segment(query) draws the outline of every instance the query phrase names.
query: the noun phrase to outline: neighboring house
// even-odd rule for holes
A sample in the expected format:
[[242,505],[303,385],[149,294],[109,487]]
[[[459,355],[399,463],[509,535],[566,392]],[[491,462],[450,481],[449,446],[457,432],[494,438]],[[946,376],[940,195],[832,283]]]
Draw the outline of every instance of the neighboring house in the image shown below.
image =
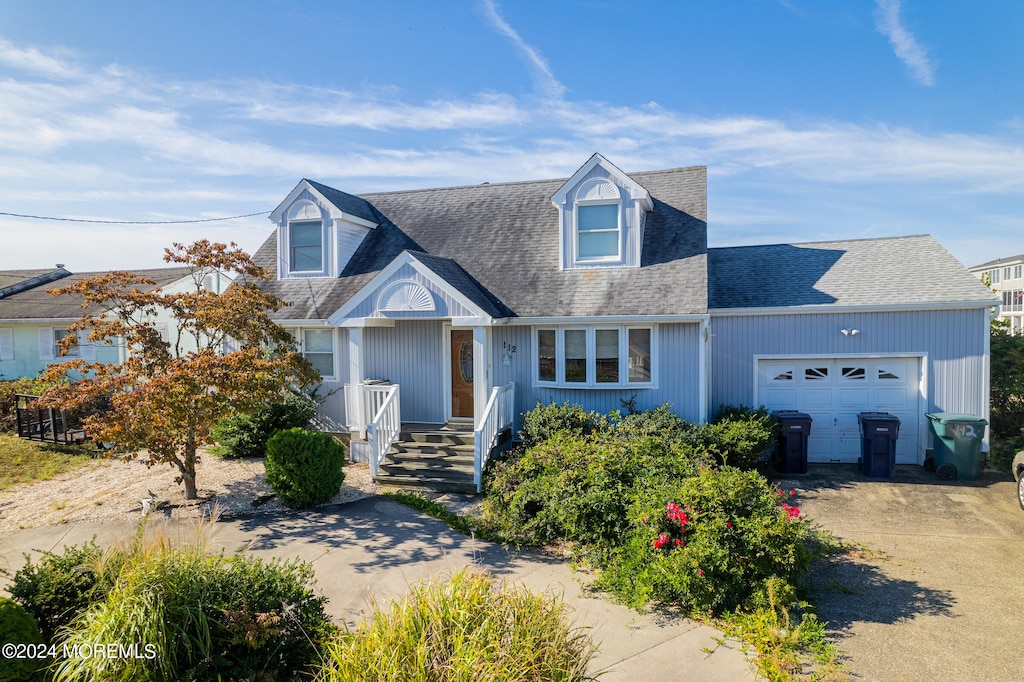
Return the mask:
[[980,279],[986,277],[990,287],[1001,299],[998,309],[998,319],[1009,321],[1009,331],[1013,334],[1024,334],[1024,254],[991,261],[969,268],[970,272]]
[[[276,320],[293,329],[305,355],[320,369],[327,389],[349,388],[332,395],[319,413],[327,429],[352,432],[354,456],[382,457],[387,448],[378,441],[391,405],[399,406],[401,422],[468,423],[476,429],[477,469],[491,444],[494,405],[511,398],[513,419],[539,402],[566,401],[608,413],[632,398],[640,410],[666,403],[687,421],[706,421],[722,403],[803,409],[813,415],[811,459],[817,461],[856,461],[856,411],[891,409],[905,420],[898,461],[922,463],[928,443],[925,411],[965,411],[987,416],[988,312],[994,297],[930,236],[708,250],[705,167],[626,174],[597,154],[568,179],[352,195],[303,179],[270,216],[277,228],[254,256],[277,276],[262,286],[294,304],[276,314]],[[368,379],[385,381],[401,390],[366,384]]]
[[[80,296],[53,296],[49,290],[71,285],[81,280],[105,274],[101,272],[71,273],[59,264],[55,269],[0,271],[0,379],[5,380],[36,376],[52,363],[77,357],[90,361],[114,363],[123,361],[127,351],[123,344],[94,344],[89,342],[84,332],[79,334],[79,344],[63,357],[57,343],[67,334],[67,326],[83,316]],[[193,286],[189,267],[133,270],[136,274],[153,279],[156,283],[146,289],[160,288],[169,294]],[[204,278],[204,288],[219,292],[229,284],[215,273]],[[153,318],[153,322],[169,337],[172,320],[166,315]]]

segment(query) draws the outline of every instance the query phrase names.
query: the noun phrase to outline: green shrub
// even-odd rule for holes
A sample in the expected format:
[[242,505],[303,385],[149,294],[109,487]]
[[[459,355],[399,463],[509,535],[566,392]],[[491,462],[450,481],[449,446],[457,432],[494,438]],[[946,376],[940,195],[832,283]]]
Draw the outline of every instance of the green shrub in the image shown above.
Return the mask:
[[370,679],[382,682],[430,681],[434,682],[520,680],[561,680],[567,682],[596,679],[586,671],[595,649],[584,630],[570,626],[568,609],[558,597],[548,594],[535,595],[524,589],[496,583],[492,577],[467,569],[459,572],[446,581],[436,580],[412,586],[407,596],[385,608],[375,603],[371,617],[327,646],[327,659],[319,678],[326,682]]
[[[653,601],[689,612],[715,612],[768,606],[768,589],[773,576],[792,586],[808,570],[811,555],[804,542],[810,537],[809,522],[802,519],[797,508],[788,504],[789,495],[773,488],[758,473],[727,467],[702,469],[693,477],[655,486],[638,496],[629,516],[630,525],[623,545],[611,552],[598,583],[637,609]],[[778,580],[771,589],[778,592]]]
[[336,632],[324,610],[325,598],[314,595],[311,586],[314,573],[310,564],[299,561],[266,563],[247,555],[212,555],[197,546],[173,548],[164,542],[127,555],[116,583],[103,600],[95,604],[58,635],[60,645],[71,651],[81,651],[96,643],[137,644],[137,655],[120,657],[86,656],[57,660],[55,680],[105,681],[230,679],[235,680],[293,680],[309,678],[310,666],[319,660],[318,645]]
[[230,457],[262,457],[265,453],[267,442],[278,431],[307,425],[317,411],[319,404],[316,400],[302,393],[288,392],[281,401],[266,404],[249,413],[239,413],[228,416],[216,424],[211,432],[218,445],[214,453]]
[[304,508],[327,502],[339,493],[344,477],[345,448],[327,433],[307,431],[301,428],[294,428],[289,430],[280,431],[268,441],[266,451],[266,480],[282,502],[292,508]]
[[91,540],[81,546],[66,546],[61,554],[44,552],[36,565],[27,554],[26,563],[14,576],[9,591],[13,598],[31,614],[47,642],[52,640],[56,632],[92,603],[102,598],[110,584],[106,578],[96,575],[95,566],[103,551]]
[[607,419],[598,413],[585,411],[580,405],[571,405],[567,402],[560,405],[553,402],[545,406],[538,401],[537,406],[532,410],[523,414],[523,427],[519,434],[523,444],[527,448],[544,442],[559,432],[567,432],[576,436],[586,436],[596,432],[606,431],[608,427]]
[[494,524],[508,539],[531,544],[541,544],[559,538],[600,545],[615,543],[628,526],[627,512],[635,486],[647,486],[650,481],[672,480],[692,474],[702,462],[685,446],[650,437],[633,440],[623,440],[607,434],[585,438],[562,431],[542,444],[529,448],[517,458],[495,463],[487,479],[484,505],[485,521]]
[[651,410],[640,412],[630,412],[618,420],[615,425],[615,432],[621,437],[629,439],[633,438],[656,437],[668,440],[675,440],[680,438],[690,431],[693,426],[671,411],[671,406],[668,402]]
[[[43,644],[43,639],[35,619],[19,604],[11,599],[0,596],[0,644]],[[41,678],[40,669],[47,664],[48,660],[32,656],[26,657],[4,656],[2,665],[0,665],[0,682],[31,682]],[[34,651],[25,653],[37,653]]]
[[744,406],[724,406],[717,413],[711,423],[693,428],[686,434],[686,438],[693,447],[703,450],[717,459],[722,465],[738,467],[744,469],[752,469],[769,448],[774,444],[779,432],[779,421],[763,406],[756,409]]

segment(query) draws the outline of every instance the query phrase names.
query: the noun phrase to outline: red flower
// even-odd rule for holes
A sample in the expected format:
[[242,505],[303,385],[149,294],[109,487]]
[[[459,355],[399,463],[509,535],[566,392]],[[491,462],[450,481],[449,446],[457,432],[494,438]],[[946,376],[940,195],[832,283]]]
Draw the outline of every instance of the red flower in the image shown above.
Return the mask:
[[726,526],[727,528],[731,528],[732,527],[732,523],[730,522],[726,522]]
[[666,533],[661,533],[658,538],[654,540],[653,545],[656,549],[660,549],[669,543],[670,539]]

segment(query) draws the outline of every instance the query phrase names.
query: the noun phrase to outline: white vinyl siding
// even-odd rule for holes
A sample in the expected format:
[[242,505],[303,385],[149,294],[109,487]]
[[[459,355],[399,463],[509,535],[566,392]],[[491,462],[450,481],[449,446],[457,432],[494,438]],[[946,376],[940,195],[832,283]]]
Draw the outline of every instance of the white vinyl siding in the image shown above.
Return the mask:
[[0,328],[0,360],[14,360],[14,349],[13,330],[10,328]]
[[654,376],[652,369],[654,354],[652,327],[621,327],[556,328],[536,329],[535,341],[538,352],[534,362],[534,384],[540,386],[560,386],[576,388],[640,388],[653,386]]

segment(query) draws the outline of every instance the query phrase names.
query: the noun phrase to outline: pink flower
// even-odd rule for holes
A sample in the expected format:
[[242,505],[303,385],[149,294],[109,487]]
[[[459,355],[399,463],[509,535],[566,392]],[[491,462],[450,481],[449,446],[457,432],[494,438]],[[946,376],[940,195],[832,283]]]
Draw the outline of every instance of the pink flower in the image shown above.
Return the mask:
[[704,576],[704,572],[702,569],[698,568],[697,570],[697,574],[700,576]]
[[649,523],[649,519],[648,517],[644,517],[642,521],[643,521],[644,524],[648,524]]
[[661,533],[658,538],[654,540],[653,545],[656,549],[660,549],[669,543],[670,539],[666,533]]
[[680,547],[685,547],[685,543],[680,539],[675,539],[673,543],[675,546]]
[[790,489],[789,494],[791,496],[795,496],[795,490]]

